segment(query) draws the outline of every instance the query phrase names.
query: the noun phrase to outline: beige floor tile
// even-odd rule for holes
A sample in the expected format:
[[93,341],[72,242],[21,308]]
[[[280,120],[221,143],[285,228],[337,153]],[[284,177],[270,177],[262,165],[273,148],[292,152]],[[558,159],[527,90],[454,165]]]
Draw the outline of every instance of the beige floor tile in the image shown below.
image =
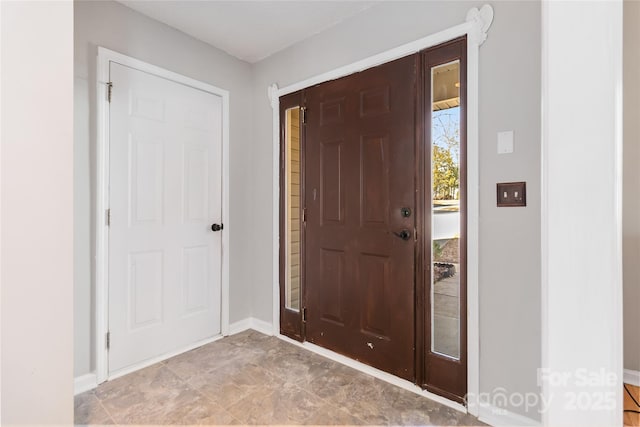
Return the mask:
[[317,376],[310,381],[300,384],[304,389],[324,399],[329,399],[335,402],[346,400],[349,390],[349,386],[354,379],[354,370],[342,365],[337,365],[331,372]]
[[326,425],[330,426],[339,425],[345,426],[352,425],[367,425],[364,421],[359,419],[346,411],[329,404],[325,404],[324,406],[320,406],[314,414],[310,418],[306,420],[305,424],[310,425]]
[[211,399],[224,407],[228,407],[250,394],[263,387],[272,387],[274,391],[283,381],[274,374],[253,363],[241,361],[231,363],[222,368],[214,370],[192,378],[189,382],[190,385],[204,394]]
[[95,395],[102,401],[124,397],[125,398],[133,394],[145,393],[161,387],[170,389],[177,386],[181,383],[178,377],[165,368],[163,364],[157,364],[104,383],[95,389]]
[[336,396],[328,399],[330,402],[354,416],[363,420],[366,424],[375,425],[387,425],[391,424],[393,417],[394,409],[387,404],[384,395],[387,384],[374,378],[364,374],[358,373],[344,391],[346,397]]
[[110,399],[103,402],[105,407],[118,424],[148,424],[171,425],[197,423],[208,416],[216,415],[219,408],[195,390],[191,389],[184,385],[180,385],[170,389],[161,390],[151,393],[137,394]]
[[242,347],[246,347],[251,349],[266,350],[277,346],[280,344],[287,344],[275,337],[266,335],[253,330],[248,330],[232,336],[224,338],[230,344]]
[[265,369],[281,377],[284,381],[299,384],[309,383],[320,376],[325,375],[336,369],[339,364],[330,360],[291,345],[296,350],[282,354],[278,352],[268,354],[260,359],[256,362]]
[[101,385],[94,391],[77,396],[75,402],[77,424],[157,425],[318,425],[480,425],[477,419],[458,412],[408,391],[391,385],[276,338],[263,335],[252,330],[231,336]]
[[247,348],[233,345],[221,340],[172,358],[165,362],[165,365],[181,378],[187,381],[202,374],[222,367],[232,362],[242,360],[256,356],[255,353]]
[[81,394],[75,397],[74,406],[74,416],[76,425],[103,425],[114,424],[114,422],[106,411],[92,390]]
[[228,412],[245,424],[275,424],[298,425],[302,424],[308,419],[317,414],[319,410],[326,403],[311,394],[292,384],[287,384],[274,391],[270,388],[266,387],[251,394],[230,407]]

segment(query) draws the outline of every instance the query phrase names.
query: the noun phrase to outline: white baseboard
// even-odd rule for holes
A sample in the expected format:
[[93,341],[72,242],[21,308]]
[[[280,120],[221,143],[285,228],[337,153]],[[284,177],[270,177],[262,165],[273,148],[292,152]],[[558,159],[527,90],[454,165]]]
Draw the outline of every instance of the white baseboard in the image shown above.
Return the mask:
[[251,317],[240,320],[229,325],[229,335],[233,335],[244,331],[250,329],[252,329],[269,336],[273,335],[272,324],[256,318]]
[[74,378],[74,396],[93,389],[97,387],[97,377],[95,373],[90,373]]
[[638,387],[640,387],[640,371],[631,370],[629,369],[625,369],[624,372],[624,383],[632,385]]
[[229,328],[229,335],[234,335],[238,333],[242,332],[251,328],[251,318],[246,318],[239,321],[232,323],[230,323]]
[[535,420],[525,416],[503,409],[489,405],[483,404],[479,404],[479,416],[478,418],[480,421],[495,427],[505,427],[524,426],[529,427],[540,426],[541,422]]
[[251,329],[253,329],[257,331],[266,335],[272,336],[273,334],[273,328],[271,323],[255,318],[251,318]]

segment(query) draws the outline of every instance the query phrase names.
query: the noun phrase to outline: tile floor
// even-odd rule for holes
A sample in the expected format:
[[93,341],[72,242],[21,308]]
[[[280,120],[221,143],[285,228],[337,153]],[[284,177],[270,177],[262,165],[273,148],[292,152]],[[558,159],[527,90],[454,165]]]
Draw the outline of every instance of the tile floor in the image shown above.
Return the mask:
[[476,418],[464,414],[283,341],[254,331],[245,332],[228,337],[136,372],[103,384],[96,389],[75,397],[75,422],[80,425],[118,424],[123,425],[206,425],[281,424],[296,425],[482,425]]

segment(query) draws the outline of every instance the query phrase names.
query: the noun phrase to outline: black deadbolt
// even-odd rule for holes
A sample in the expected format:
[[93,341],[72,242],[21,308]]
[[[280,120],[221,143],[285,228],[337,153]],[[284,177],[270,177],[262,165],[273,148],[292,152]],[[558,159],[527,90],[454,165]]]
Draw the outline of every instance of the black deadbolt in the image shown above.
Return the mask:
[[216,232],[219,231],[223,229],[223,224],[213,224],[211,227],[212,231]]
[[410,231],[405,229],[404,229],[399,232],[393,232],[393,234],[405,241],[410,239],[411,235]]
[[407,207],[403,207],[402,209],[401,207],[401,215],[406,218],[411,216],[411,209]]

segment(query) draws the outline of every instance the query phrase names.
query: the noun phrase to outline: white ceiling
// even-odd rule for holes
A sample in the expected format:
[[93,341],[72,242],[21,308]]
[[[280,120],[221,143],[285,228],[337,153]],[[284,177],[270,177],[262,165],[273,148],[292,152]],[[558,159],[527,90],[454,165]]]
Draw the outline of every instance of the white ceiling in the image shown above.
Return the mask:
[[117,0],[121,3],[135,10],[227,52],[236,57],[251,63],[255,63],[283,49],[335,25],[345,19],[359,13],[373,5],[375,1],[316,1],[308,0],[286,1],[172,1]]

